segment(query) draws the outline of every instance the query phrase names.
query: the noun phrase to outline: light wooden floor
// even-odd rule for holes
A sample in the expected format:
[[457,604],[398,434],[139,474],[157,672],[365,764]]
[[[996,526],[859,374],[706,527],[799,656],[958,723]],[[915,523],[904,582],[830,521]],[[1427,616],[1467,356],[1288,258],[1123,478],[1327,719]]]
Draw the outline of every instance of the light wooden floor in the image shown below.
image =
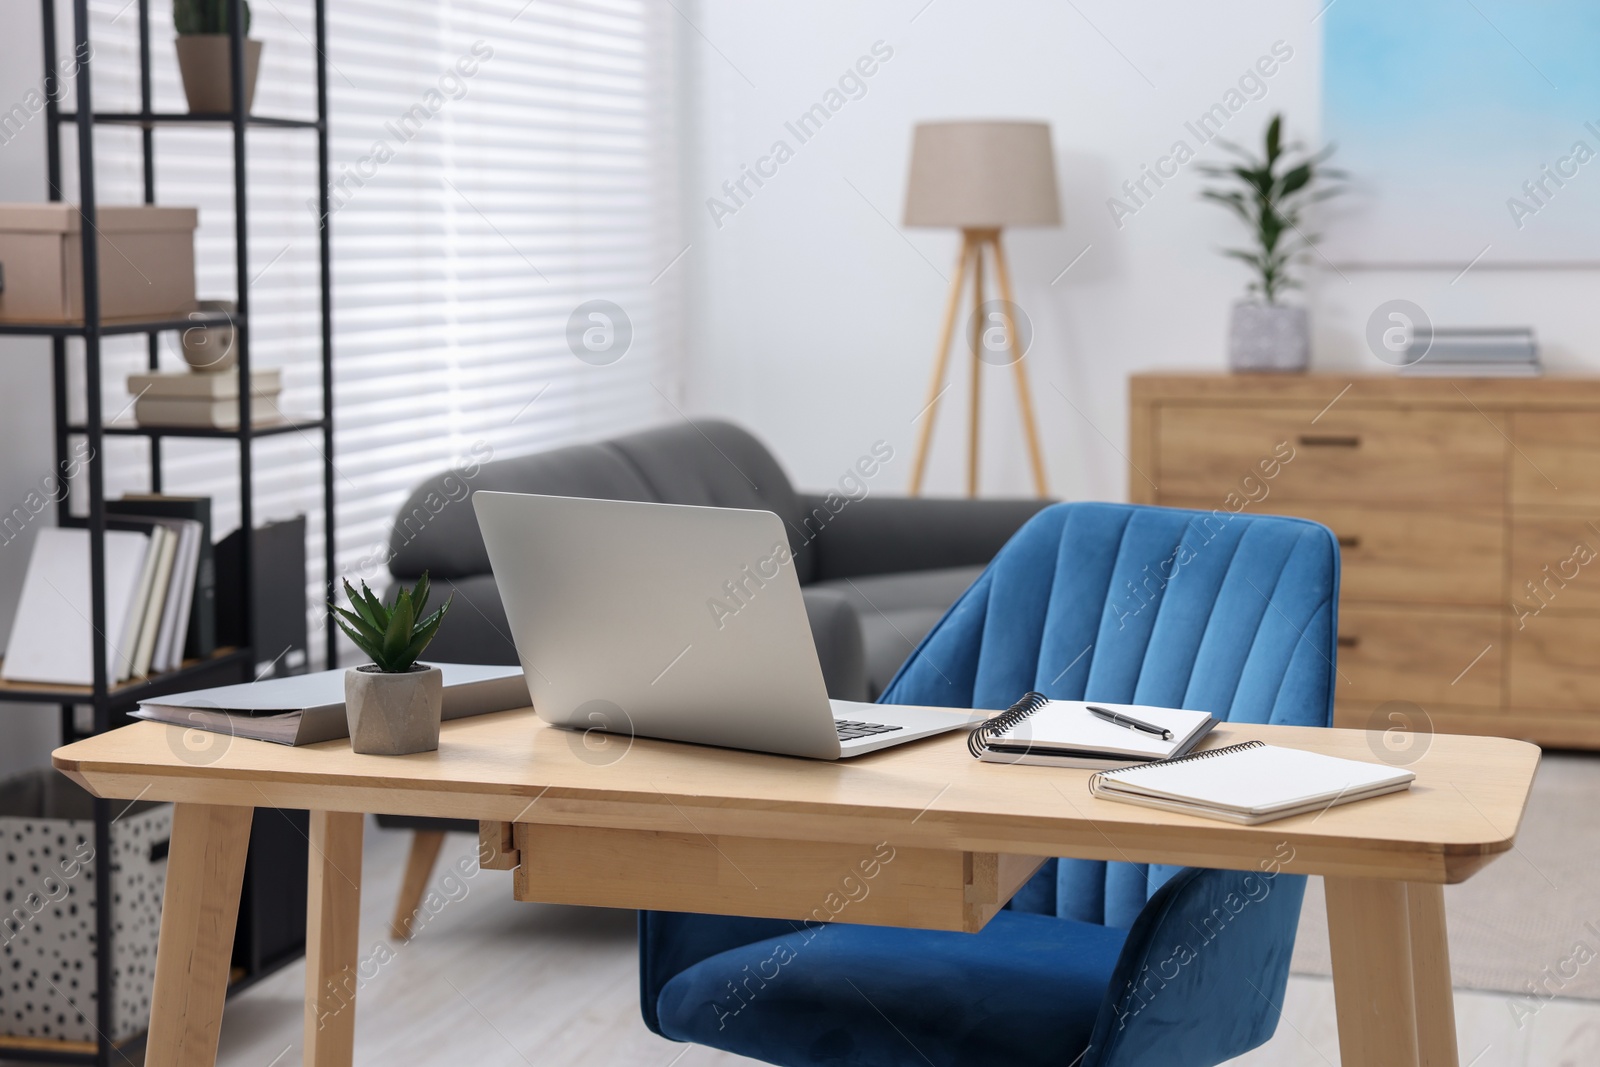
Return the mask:
[[[358,1013],[356,1063],[369,1066],[473,1063],[485,1067],[566,1067],[726,1067],[755,1061],[659,1039],[645,1029],[639,1017],[633,915],[629,913],[514,903],[507,872],[482,871],[454,886],[441,880],[446,864],[475,858],[475,841],[463,835],[449,838],[433,885],[450,900],[409,945],[387,941],[386,928],[408,837],[368,825],[363,893],[362,958],[368,962]],[[1519,1031],[1504,995],[1458,990],[1457,1005],[1462,1067],[1592,1067],[1600,1062],[1600,1003],[1553,1000]],[[219,1062],[224,1067],[292,1067],[301,1063],[302,967],[295,965],[229,1001],[225,1016]],[[1297,975],[1290,982],[1282,1023],[1272,1043],[1233,1063],[1239,1067],[1330,1067],[1338,1063],[1331,982]]]

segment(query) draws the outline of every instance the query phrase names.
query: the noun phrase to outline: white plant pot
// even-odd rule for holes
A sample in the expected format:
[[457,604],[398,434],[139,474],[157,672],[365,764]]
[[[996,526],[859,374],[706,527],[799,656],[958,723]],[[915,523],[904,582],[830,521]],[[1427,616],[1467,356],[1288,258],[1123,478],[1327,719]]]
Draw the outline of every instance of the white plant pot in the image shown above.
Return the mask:
[[1308,315],[1304,308],[1241,301],[1233,306],[1229,334],[1229,366],[1235,372],[1269,372],[1292,373],[1304,372],[1308,369],[1310,344]]
[[370,664],[348,670],[345,676],[346,713],[352,747],[355,752],[365,754],[398,755],[437,750],[439,740],[442,705],[442,671],[437,667],[417,664],[407,673],[383,673]]

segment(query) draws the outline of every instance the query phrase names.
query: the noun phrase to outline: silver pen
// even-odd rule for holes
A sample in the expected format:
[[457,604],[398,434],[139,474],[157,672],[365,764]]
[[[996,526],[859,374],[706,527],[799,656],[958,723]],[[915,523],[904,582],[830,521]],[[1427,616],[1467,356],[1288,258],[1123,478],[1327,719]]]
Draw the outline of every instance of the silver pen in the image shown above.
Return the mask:
[[1172,731],[1163,727],[1152,724],[1103,707],[1087,705],[1087,710],[1099,718],[1125,728],[1147,733],[1160,737],[1162,740],[1171,741],[1173,737]]

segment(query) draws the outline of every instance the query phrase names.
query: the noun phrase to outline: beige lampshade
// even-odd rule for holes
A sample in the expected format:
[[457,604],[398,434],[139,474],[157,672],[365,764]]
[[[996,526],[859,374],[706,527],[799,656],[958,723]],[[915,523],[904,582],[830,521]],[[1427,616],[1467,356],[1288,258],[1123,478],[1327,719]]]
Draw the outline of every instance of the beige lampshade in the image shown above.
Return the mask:
[[915,127],[904,218],[906,226],[987,229],[1017,226],[1057,226],[1061,219],[1049,125],[1041,122],[980,120],[921,123]]

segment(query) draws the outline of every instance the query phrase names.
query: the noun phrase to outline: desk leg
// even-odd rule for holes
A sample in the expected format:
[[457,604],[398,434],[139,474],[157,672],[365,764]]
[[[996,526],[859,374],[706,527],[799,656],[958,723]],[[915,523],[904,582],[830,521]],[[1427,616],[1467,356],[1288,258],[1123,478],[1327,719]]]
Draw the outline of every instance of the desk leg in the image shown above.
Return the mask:
[[146,1061],[164,1067],[209,1067],[215,1063],[223,1006],[227,987],[253,808],[175,804],[153,990],[152,1013]]
[[1453,1009],[1441,887],[1370,879],[1326,877],[1327,907],[1342,1062],[1372,1067],[1457,1067]]
[[311,811],[306,956],[306,983],[303,1067],[350,1067],[353,1056],[359,942],[360,892],[364,814],[358,813]]
[[1457,1067],[1459,1061],[1442,884],[1411,883],[1407,885],[1414,994],[1418,1021],[1419,1060],[1422,1067]]

